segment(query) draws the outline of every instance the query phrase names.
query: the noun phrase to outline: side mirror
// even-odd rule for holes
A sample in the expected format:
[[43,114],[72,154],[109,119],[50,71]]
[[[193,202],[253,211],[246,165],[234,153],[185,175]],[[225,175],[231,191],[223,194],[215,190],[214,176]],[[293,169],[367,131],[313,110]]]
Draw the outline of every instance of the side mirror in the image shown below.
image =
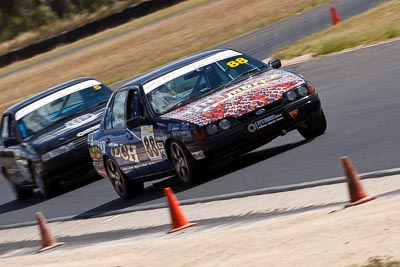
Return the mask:
[[149,119],[145,117],[141,116],[136,116],[126,122],[126,127],[129,129],[138,127],[144,125],[150,125],[154,123]]
[[20,143],[18,141],[15,137],[11,137],[4,140],[4,146],[7,147],[14,146]]
[[274,69],[279,69],[282,65],[280,59],[275,59],[273,60],[268,63],[268,65]]

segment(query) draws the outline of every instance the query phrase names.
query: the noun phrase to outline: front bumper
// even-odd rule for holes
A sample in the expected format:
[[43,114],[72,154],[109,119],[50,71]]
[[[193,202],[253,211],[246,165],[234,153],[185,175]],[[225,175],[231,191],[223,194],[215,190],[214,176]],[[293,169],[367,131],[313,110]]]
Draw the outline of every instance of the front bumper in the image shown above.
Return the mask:
[[87,146],[83,145],[78,148],[58,156],[50,160],[43,162],[43,161],[35,163],[33,166],[37,174],[47,181],[62,180],[66,180],[79,178],[84,175],[94,170],[92,162]]
[[[288,132],[296,129],[310,119],[321,114],[321,103],[317,94],[313,94],[297,100],[274,108],[259,116],[255,115],[249,118],[232,128],[209,137],[203,141],[189,144],[186,144],[187,149],[194,155],[198,154],[201,150],[207,159],[217,160],[233,156],[247,152],[252,150],[269,142],[275,138]],[[297,110],[297,115],[294,117],[288,113]]]

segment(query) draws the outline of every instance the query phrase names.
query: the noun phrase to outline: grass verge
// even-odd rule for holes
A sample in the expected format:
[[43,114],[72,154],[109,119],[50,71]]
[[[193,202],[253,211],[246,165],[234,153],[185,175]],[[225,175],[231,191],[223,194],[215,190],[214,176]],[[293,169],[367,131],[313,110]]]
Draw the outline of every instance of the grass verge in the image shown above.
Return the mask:
[[346,49],[372,44],[393,38],[400,37],[400,1],[396,0],[392,0],[368,11],[360,15],[356,16],[337,25],[307,37],[292,44],[283,47],[273,54],[273,57],[278,57],[284,59],[288,59],[304,55],[309,54],[315,57],[345,50]]
[[[394,261],[387,257],[381,258],[383,257],[371,257],[373,258],[369,258],[366,264],[360,265],[356,267],[400,267],[400,262],[398,261]],[[355,267],[357,266],[352,266]]]

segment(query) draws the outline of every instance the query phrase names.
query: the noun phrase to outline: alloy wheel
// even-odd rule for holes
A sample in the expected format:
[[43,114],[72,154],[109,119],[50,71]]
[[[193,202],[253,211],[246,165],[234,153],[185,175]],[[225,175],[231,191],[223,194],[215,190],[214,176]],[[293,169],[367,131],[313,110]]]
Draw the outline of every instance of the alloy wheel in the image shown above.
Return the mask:
[[125,194],[126,186],[123,178],[121,173],[116,165],[112,160],[108,160],[107,163],[107,169],[108,175],[113,186],[119,195],[123,195]]
[[190,178],[189,175],[189,167],[188,162],[184,153],[181,147],[177,143],[173,143],[171,146],[171,155],[173,164],[176,171],[179,177],[183,182],[187,182]]

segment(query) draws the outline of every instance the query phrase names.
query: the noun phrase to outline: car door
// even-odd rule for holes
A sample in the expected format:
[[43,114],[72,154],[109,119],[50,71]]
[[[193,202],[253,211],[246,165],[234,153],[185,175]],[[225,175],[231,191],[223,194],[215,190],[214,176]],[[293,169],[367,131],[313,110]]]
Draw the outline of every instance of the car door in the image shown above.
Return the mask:
[[142,169],[150,160],[144,148],[143,143],[135,129],[131,130],[126,128],[128,95],[129,90],[121,90],[114,95],[113,100],[106,114],[106,123],[104,133],[104,137],[107,148],[113,158],[117,163],[119,167],[128,177],[141,176],[149,174],[149,170],[146,168]]
[[[1,127],[1,141],[0,154],[2,171],[11,182],[18,185],[24,182],[23,174],[25,174],[24,168],[26,168],[25,163],[24,165],[25,160],[21,158],[20,148],[14,121],[12,115],[13,114],[4,114],[2,118]],[[21,173],[22,170],[24,173]]]
[[127,113],[127,128],[132,134],[140,139],[142,143],[143,150],[146,155],[148,160],[141,165],[141,170],[151,173],[161,172],[172,168],[165,151],[165,141],[167,138],[166,126],[159,125],[152,119],[151,119],[149,114],[144,107],[140,93],[139,87],[131,87],[128,92]]

